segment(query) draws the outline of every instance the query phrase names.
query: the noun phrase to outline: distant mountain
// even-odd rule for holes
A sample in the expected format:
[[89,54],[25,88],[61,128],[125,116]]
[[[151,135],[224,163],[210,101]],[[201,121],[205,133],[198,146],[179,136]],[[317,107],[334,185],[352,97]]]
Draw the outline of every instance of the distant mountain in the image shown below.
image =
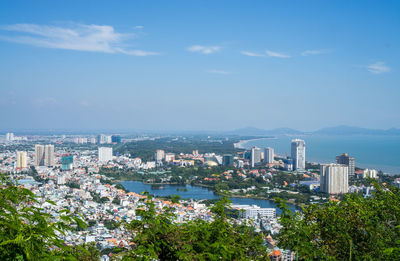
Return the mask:
[[288,128],[279,128],[270,130],[266,130],[253,127],[248,127],[239,129],[227,132],[227,134],[239,135],[246,136],[246,135],[251,136],[259,136],[278,135],[285,135],[285,134],[289,135],[293,135],[304,134],[304,132]]
[[394,128],[389,129],[385,130],[381,129],[370,129],[358,127],[348,126],[341,126],[323,128],[319,130],[312,132],[305,132],[289,128],[278,128],[270,130],[266,130],[253,127],[249,127],[238,129],[231,131],[225,133],[225,134],[245,136],[261,136],[284,135],[302,135],[307,134],[330,135],[400,135],[400,129]]
[[338,126],[334,127],[324,128],[317,131],[313,132],[314,134],[327,135],[400,135],[400,129],[394,128],[389,129],[385,130],[381,129],[370,129],[358,127],[348,126]]

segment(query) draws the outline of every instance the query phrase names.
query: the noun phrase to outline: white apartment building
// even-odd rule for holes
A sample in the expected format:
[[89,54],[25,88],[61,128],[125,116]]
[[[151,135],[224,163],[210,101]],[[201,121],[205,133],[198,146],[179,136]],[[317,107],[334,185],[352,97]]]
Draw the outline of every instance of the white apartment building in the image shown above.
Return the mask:
[[341,194],[348,193],[349,188],[348,183],[348,174],[349,170],[348,166],[339,164],[335,164],[322,164],[320,168],[320,186],[321,192],[332,194]]
[[101,163],[106,163],[110,161],[112,161],[113,155],[113,151],[111,147],[99,147],[98,150],[98,161]]

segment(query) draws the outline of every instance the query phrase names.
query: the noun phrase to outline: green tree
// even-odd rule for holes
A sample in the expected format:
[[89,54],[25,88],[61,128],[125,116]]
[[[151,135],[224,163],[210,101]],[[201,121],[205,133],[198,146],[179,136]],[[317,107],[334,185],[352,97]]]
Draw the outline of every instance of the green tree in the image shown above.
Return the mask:
[[267,252],[261,234],[255,233],[253,229],[244,225],[234,226],[230,219],[226,214],[226,209],[230,203],[228,197],[224,197],[216,203],[211,209],[214,214],[214,220],[210,222],[199,220],[178,224],[174,221],[176,217],[173,212],[174,207],[164,207],[161,211],[157,211],[151,195],[142,201],[144,206],[136,211],[137,216],[141,216],[139,220],[134,220],[125,227],[136,236],[132,239],[136,245],[132,250],[125,254],[124,259],[128,260],[132,259],[139,260],[256,260],[260,259],[264,260],[267,256]]
[[100,252],[93,241],[90,243],[86,243],[72,247],[71,251],[71,255],[75,257],[78,261],[98,261],[100,258]]
[[279,241],[279,247],[295,251],[300,259],[307,260],[398,260],[400,253],[400,192],[398,188],[392,187],[386,189],[375,183],[376,191],[372,197],[365,198],[356,194],[346,195],[341,202],[330,202],[320,205],[313,204],[303,209],[302,213],[293,213],[281,200],[280,204],[283,211],[280,220],[283,227],[280,232]]
[[[17,186],[8,180],[1,176],[0,187],[0,254],[1,260],[75,260],[74,256],[70,254],[72,249],[59,237],[58,233],[64,234],[65,231],[72,230],[74,226],[85,227],[86,225],[78,216],[66,210],[60,211],[58,218],[54,218],[49,214],[42,211],[44,210],[34,205],[39,202],[31,191]],[[48,201],[49,203],[54,204],[54,202]]]

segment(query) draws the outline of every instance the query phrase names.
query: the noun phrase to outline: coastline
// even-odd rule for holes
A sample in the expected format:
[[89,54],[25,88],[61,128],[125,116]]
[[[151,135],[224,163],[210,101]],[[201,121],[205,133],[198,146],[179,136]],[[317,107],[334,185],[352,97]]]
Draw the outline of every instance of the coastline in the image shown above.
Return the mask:
[[277,137],[275,136],[271,137],[267,137],[251,139],[242,140],[238,141],[240,142],[234,143],[234,147],[240,149],[246,149],[245,145],[249,142],[254,141],[262,140],[267,139],[277,139]]

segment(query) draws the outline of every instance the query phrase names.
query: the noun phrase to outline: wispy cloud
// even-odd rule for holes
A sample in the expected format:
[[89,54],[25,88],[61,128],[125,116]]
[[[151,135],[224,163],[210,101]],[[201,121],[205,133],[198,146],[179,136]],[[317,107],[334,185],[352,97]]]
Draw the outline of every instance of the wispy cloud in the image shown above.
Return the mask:
[[266,54],[271,57],[284,58],[291,58],[291,56],[284,53],[280,53],[268,50],[267,49]]
[[244,55],[252,57],[263,57],[266,55],[258,53],[257,53],[246,51],[242,51],[241,54]]
[[99,52],[108,53],[120,53],[129,55],[140,56],[156,55],[159,53],[140,50],[125,49],[122,45],[126,45],[125,41],[133,36],[132,34],[127,34],[117,33],[112,26],[104,25],[97,25],[73,24],[65,27],[33,24],[15,24],[0,27],[1,31],[9,31],[14,33],[8,36],[0,35],[0,39],[12,42],[46,48],[63,49],[81,51]]
[[317,50],[306,50],[301,53],[301,56],[306,56],[315,55],[326,54],[332,51],[325,49],[319,49]]
[[232,72],[221,70],[206,70],[207,73],[219,74],[223,75],[227,75],[232,73]]
[[144,29],[144,26],[140,25],[138,25],[133,28],[137,29]]
[[378,62],[371,64],[366,67],[369,72],[375,74],[379,74],[388,72],[392,69],[390,67],[385,64],[385,62],[379,61]]
[[198,45],[194,45],[187,48],[187,50],[191,52],[198,52],[204,54],[210,54],[218,51],[222,48],[219,46],[206,46]]

